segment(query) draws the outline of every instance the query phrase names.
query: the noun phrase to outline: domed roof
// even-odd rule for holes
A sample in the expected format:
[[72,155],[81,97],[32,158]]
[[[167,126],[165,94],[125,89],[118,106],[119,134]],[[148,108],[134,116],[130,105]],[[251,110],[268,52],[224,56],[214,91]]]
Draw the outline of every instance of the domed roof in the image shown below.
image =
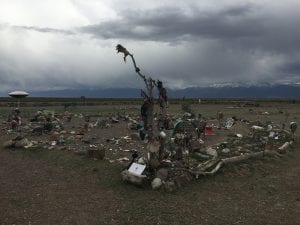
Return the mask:
[[10,92],[9,95],[9,96],[18,98],[25,97],[29,95],[30,94],[24,91],[12,91],[14,92]]

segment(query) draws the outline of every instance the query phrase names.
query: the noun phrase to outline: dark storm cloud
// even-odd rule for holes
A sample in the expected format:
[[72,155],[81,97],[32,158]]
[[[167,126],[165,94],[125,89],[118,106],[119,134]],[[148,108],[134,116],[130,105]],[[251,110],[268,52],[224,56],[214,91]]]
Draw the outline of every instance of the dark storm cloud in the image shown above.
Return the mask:
[[158,41],[170,43],[183,40],[193,40],[197,41],[200,38],[216,39],[222,41],[232,47],[247,48],[257,48],[278,51],[300,50],[300,30],[296,21],[299,21],[300,16],[296,14],[290,14],[285,18],[284,14],[289,12],[281,12],[282,14],[278,15],[274,12],[265,12],[264,8],[260,8],[256,5],[252,4],[246,4],[244,5],[234,6],[217,11],[211,12],[201,12],[196,8],[191,8],[188,15],[183,9],[172,7],[168,7],[156,9],[149,11],[126,11],[121,14],[121,19],[110,21],[81,28],[81,31],[93,34],[96,37],[106,39],[114,38],[147,41]]
[[196,9],[192,9],[192,15],[187,15],[182,9],[173,7],[162,8],[149,11],[127,11],[122,14],[123,18],[113,21],[109,21],[104,23],[83,27],[81,31],[89,32],[101,38],[117,38],[147,40],[173,41],[181,38],[187,35],[190,36],[204,36],[216,38],[231,37],[237,38],[252,35],[257,35],[262,31],[262,27],[258,26],[249,26],[249,25],[257,22],[255,18],[247,18],[247,15],[253,10],[253,6],[249,5],[245,5],[243,6],[233,7],[222,11],[210,13],[202,13]]
[[[167,74],[165,79],[176,79],[186,84],[194,82],[198,84],[220,82],[272,82],[276,80],[286,79],[292,82],[299,80],[299,72],[295,63],[289,63],[295,61],[300,51],[300,30],[298,22],[300,18],[300,13],[293,9],[293,5],[282,7],[278,6],[249,3],[222,7],[218,10],[202,11],[196,7],[191,7],[187,10],[179,7],[162,7],[144,11],[139,10],[119,12],[120,19],[83,27],[80,31],[88,33],[99,39],[120,39],[138,41],[151,41],[165,43],[177,46],[188,46],[189,58],[174,62],[164,60],[164,65],[158,65],[162,74]],[[172,67],[175,63],[178,69],[174,71]],[[186,72],[181,68],[188,68]],[[185,77],[182,81],[182,73]]]

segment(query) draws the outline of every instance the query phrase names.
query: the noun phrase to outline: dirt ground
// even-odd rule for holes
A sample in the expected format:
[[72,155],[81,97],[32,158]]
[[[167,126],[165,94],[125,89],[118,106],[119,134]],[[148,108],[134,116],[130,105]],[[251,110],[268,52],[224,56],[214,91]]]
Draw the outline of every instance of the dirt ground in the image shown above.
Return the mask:
[[[226,166],[214,176],[195,180],[174,192],[155,191],[148,188],[142,189],[122,182],[120,175],[121,167],[107,160],[97,161],[78,156],[67,151],[42,149],[28,150],[18,150],[0,149],[0,224],[77,224],[81,225],[110,224],[210,224],[218,225],[230,224],[258,224],[265,225],[269,224],[300,225],[300,141],[297,137],[296,145],[289,152],[281,157],[268,157],[258,160],[251,160],[244,163]],[[225,112],[225,116],[233,115],[251,120],[268,120],[287,124],[291,121],[296,121],[299,125],[300,105],[275,104],[271,103],[255,109],[258,113],[249,112],[249,108],[226,109],[227,106],[204,105],[197,106],[204,116],[214,115],[217,110],[221,109]],[[117,126],[94,133],[101,140],[122,136],[124,131]],[[259,112],[271,112],[267,116]],[[2,135],[1,142],[6,137]]]

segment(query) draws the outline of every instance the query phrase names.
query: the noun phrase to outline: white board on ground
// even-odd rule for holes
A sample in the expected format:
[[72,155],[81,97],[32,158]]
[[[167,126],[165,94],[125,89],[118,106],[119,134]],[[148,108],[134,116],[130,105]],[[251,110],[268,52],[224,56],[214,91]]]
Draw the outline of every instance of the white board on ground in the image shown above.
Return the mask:
[[132,164],[128,170],[129,172],[139,175],[141,175],[146,167],[145,165],[140,164],[136,163],[132,163]]

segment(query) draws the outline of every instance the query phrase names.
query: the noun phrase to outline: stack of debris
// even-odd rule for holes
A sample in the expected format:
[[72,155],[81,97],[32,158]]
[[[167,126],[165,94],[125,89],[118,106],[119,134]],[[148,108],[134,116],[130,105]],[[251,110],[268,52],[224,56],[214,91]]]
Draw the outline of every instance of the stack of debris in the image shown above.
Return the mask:
[[[120,164],[125,168],[121,174],[124,180],[137,185],[150,186],[154,189],[174,190],[186,184],[194,177],[213,175],[225,164],[270,155],[279,155],[288,151],[294,142],[297,126],[296,122],[291,122],[288,131],[281,126],[270,123],[252,122],[248,120],[238,120],[234,117],[230,117],[223,122],[223,114],[219,114],[218,120],[208,120],[199,115],[197,119],[191,114],[185,114],[177,118],[172,115],[165,114],[162,121],[159,117],[154,119],[158,123],[154,131],[154,140],[149,141],[142,122],[138,117],[126,116],[122,117],[113,115],[106,118],[95,115],[88,115],[66,113],[58,114],[44,110],[43,112],[37,112],[33,119],[26,123],[26,119],[22,121],[17,130],[13,130],[9,127],[1,129],[10,138],[2,144],[5,148],[16,149],[20,148],[27,149],[67,150],[76,154],[95,159],[105,159],[112,163]],[[237,124],[242,127],[243,132],[236,128]],[[123,136],[125,131],[127,135]]]
[[[297,126],[295,122],[291,122],[290,131],[281,128],[270,123],[262,124],[244,123],[248,128],[248,133],[244,135],[237,133],[233,133],[229,130],[235,125],[235,119],[229,118],[225,124],[224,129],[229,131],[226,141],[207,146],[204,139],[210,138],[205,135],[205,129],[201,129],[203,133],[200,135],[197,133],[198,127],[196,127],[197,121],[186,119],[180,119],[175,121],[172,130],[160,131],[167,135],[158,135],[157,141],[147,146],[148,155],[158,152],[159,158],[148,157],[144,160],[142,165],[133,159],[128,170],[124,170],[122,174],[124,180],[128,181],[137,185],[145,185],[145,183],[151,184],[153,189],[157,189],[161,188],[170,191],[174,190],[189,182],[193,176],[196,177],[215,174],[223,165],[230,163],[238,162],[252,158],[260,158],[271,155],[275,155],[279,156],[287,151],[294,141],[294,136]],[[134,172],[134,168],[141,168],[138,173]]]

